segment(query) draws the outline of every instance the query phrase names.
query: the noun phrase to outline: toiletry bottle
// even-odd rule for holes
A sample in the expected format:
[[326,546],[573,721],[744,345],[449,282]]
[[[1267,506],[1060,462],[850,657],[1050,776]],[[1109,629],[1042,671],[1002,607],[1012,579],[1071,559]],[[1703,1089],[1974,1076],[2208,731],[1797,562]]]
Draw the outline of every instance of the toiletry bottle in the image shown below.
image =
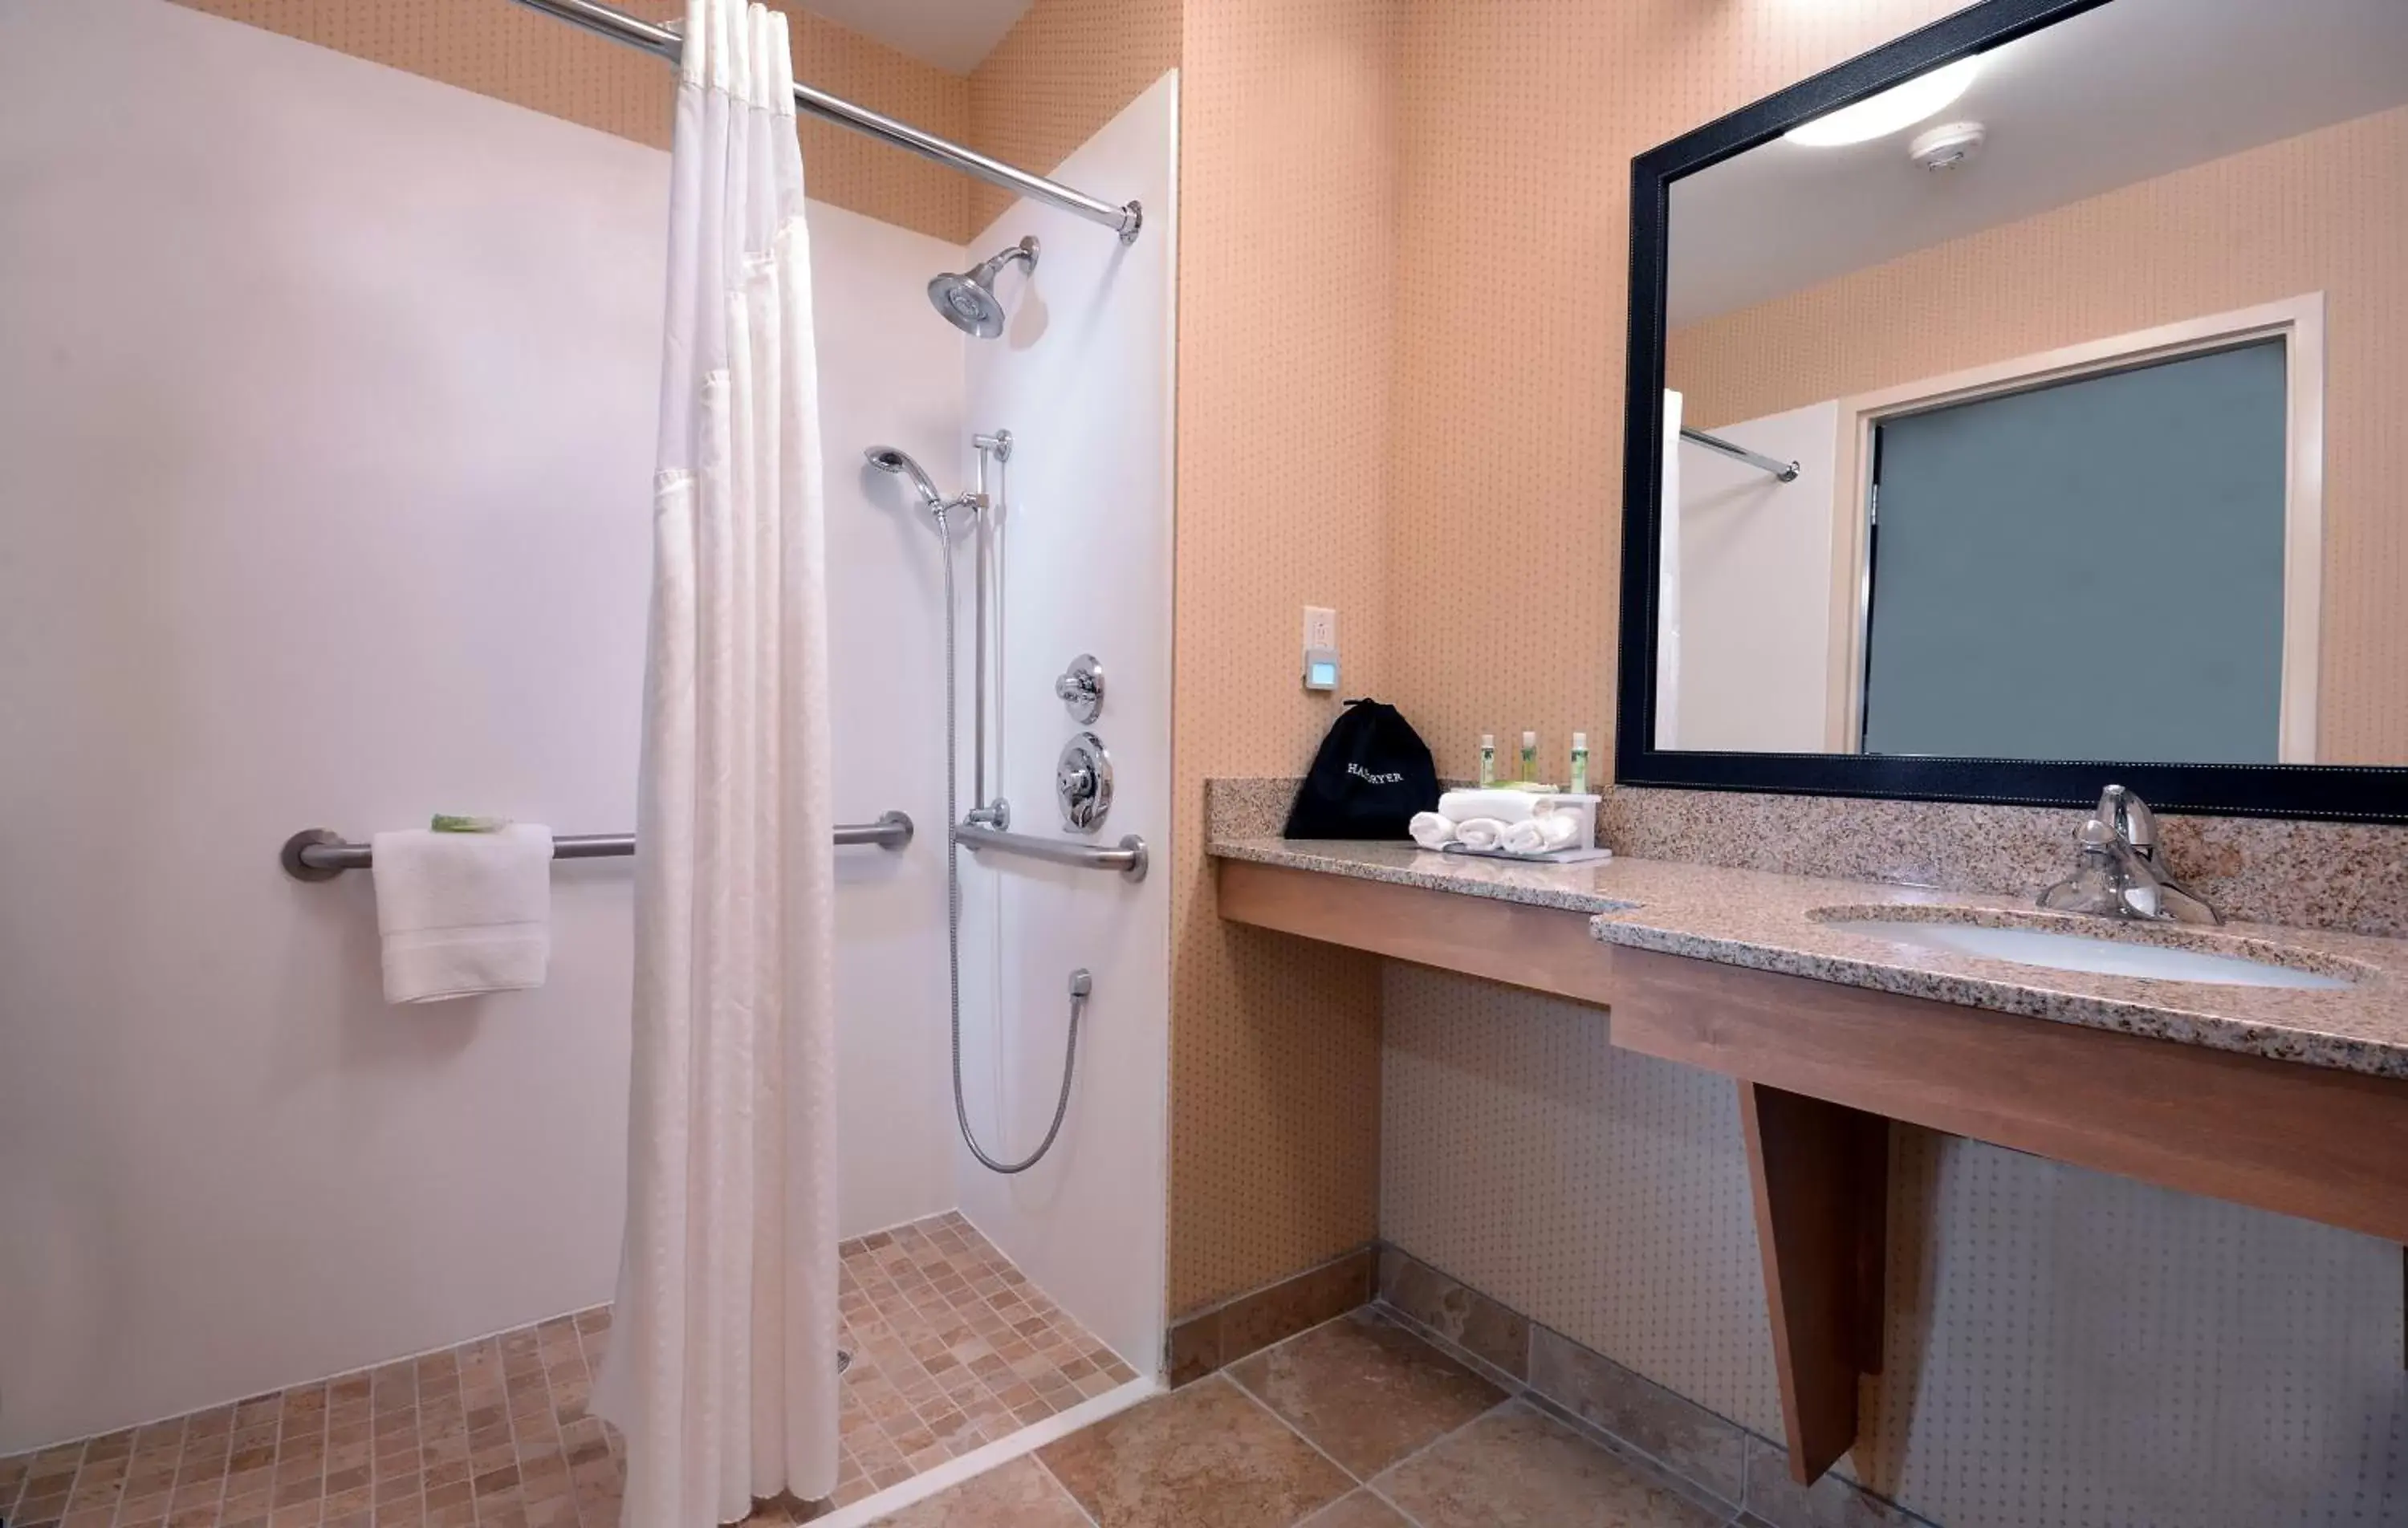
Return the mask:
[[1588,793],[1589,756],[1585,732],[1572,733],[1570,758],[1570,793],[1574,794]]
[[1493,734],[1484,733],[1480,735],[1478,785],[1484,789],[1495,784],[1496,746]]
[[1519,779],[1526,783],[1536,782],[1539,778],[1536,766],[1538,735],[1535,731],[1526,730],[1522,733]]

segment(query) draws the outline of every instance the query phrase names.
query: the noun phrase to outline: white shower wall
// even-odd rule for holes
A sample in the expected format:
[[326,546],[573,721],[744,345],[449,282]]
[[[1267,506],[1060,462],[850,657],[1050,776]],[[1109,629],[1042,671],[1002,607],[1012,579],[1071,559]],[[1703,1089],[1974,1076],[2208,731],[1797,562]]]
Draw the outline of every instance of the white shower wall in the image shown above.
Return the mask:
[[[632,826],[667,179],[665,154],[470,93],[155,0],[0,6],[0,439],[13,508],[0,580],[0,1453],[136,1422],[470,1338],[609,1298],[619,1246],[626,1109],[629,877],[625,862],[580,862],[554,871],[552,975],[542,990],[403,1010],[382,1005],[369,878],[301,886],[277,870],[277,844],[308,825],[361,835],[444,810],[500,811],[576,834]],[[942,1011],[942,814],[934,543],[858,471],[858,448],[882,439],[945,464],[962,438],[964,342],[925,308],[920,274],[959,265],[953,246],[814,204],[810,210],[824,380],[839,816],[908,809],[922,834],[907,853],[838,853],[842,1221],[851,1234],[955,1204]]]
[[[1176,73],[1158,79],[1059,167],[1059,179],[1144,204],[1143,236],[1125,246],[1080,219],[1023,201],[972,244],[979,257],[1033,233],[1043,242],[1041,264],[1025,288],[1006,278],[1013,313],[1005,336],[969,347],[968,412],[973,430],[1013,432],[1003,537],[1000,679],[990,788],[1010,800],[1015,831],[1115,844],[1126,834],[1143,835],[1158,859],[1144,881],[995,854],[965,858],[965,1058],[970,1116],[989,1154],[1016,1161],[1041,1140],[1058,1096],[1072,969],[1093,974],[1068,1118],[1052,1155],[1024,1175],[1002,1178],[959,1152],[955,1171],[963,1211],[1047,1293],[1144,1375],[1158,1370],[1163,1329],[1168,1020],[1172,388]],[[1101,661],[1108,690],[1095,730],[1111,752],[1115,797],[1100,832],[1066,835],[1053,782],[1058,749],[1080,729],[1053,693],[1054,678],[1082,651]]]
[[1681,443],[1678,461],[1680,644],[1677,745],[1680,749],[1816,752],[1824,750],[1833,621],[1847,613],[1835,610],[1829,569],[1833,555],[1839,413],[1836,402],[1828,402],[1714,429],[1712,434],[1763,454],[1799,464],[1799,477],[1788,482],[1691,442]]

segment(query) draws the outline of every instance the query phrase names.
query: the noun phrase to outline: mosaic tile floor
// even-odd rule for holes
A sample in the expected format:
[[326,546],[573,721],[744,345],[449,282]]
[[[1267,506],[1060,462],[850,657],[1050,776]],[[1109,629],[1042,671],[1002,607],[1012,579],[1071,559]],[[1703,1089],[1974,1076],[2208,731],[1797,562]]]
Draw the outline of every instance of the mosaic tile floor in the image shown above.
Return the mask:
[[949,1214],[847,1243],[843,1259],[843,1344],[854,1356],[846,1377],[842,1417],[843,1469],[835,1501],[846,1505],[1137,1378],[1133,1370],[1079,1327],[959,1215]]
[[881,1521],[880,1528],[1494,1528],[1505,1524],[1574,1528],[1760,1528],[1756,1520],[1501,1388],[1369,1307],[1331,1321],[1184,1388],[1119,1413]]
[[[0,1521],[14,1528],[308,1528],[322,1524],[351,1528],[617,1528],[623,1466],[612,1433],[585,1410],[592,1376],[609,1332],[608,1309],[595,1309],[439,1352],[0,1462]],[[949,1214],[845,1244],[842,1252],[843,1345],[855,1355],[843,1385],[841,1506],[1135,1378],[1129,1368],[1084,1333],[960,1217]],[[804,1507],[768,1506],[750,1521],[758,1528],[805,1520]]]

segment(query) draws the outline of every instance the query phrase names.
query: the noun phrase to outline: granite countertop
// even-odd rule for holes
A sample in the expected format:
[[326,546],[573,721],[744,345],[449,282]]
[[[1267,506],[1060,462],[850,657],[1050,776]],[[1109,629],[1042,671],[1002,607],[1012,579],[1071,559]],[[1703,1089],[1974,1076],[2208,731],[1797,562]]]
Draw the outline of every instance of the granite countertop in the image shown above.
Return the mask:
[[1945,909],[1970,909],[2018,926],[2060,925],[2066,933],[2097,935],[2100,921],[2078,915],[2040,913],[2025,896],[1945,892],[1681,863],[1627,859],[1564,865],[1536,864],[1422,851],[1411,844],[1254,838],[1215,840],[1208,852],[1221,857],[1586,913],[1600,942],[2351,1072],[2408,1078],[2408,941],[2275,925],[2229,923],[2214,930],[2170,924],[2121,925],[2118,937],[2260,959],[2352,979],[2346,990],[2264,988],[2075,973],[1912,946],[1841,929],[1809,915],[1819,909],[1844,909],[1847,916],[1914,920]]

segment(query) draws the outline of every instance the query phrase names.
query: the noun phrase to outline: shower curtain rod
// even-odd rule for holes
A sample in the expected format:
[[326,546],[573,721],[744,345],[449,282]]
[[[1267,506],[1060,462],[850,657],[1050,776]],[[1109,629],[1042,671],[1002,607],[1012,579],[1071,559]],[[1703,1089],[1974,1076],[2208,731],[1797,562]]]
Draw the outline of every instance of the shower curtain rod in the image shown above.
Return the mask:
[[1790,482],[1799,476],[1799,464],[1795,461],[1783,462],[1756,452],[1699,430],[1684,427],[1680,430],[1681,437],[1725,455],[1755,466],[1770,474],[1780,482]]
[[[794,90],[797,109],[961,171],[1018,194],[1039,200],[1113,229],[1124,243],[1134,243],[1142,226],[1142,206],[1136,200],[1118,207],[996,160],[841,98],[796,81]],[[515,0],[519,4],[609,39],[647,51],[674,64],[681,59],[683,42],[677,29],[635,18],[591,0]]]

